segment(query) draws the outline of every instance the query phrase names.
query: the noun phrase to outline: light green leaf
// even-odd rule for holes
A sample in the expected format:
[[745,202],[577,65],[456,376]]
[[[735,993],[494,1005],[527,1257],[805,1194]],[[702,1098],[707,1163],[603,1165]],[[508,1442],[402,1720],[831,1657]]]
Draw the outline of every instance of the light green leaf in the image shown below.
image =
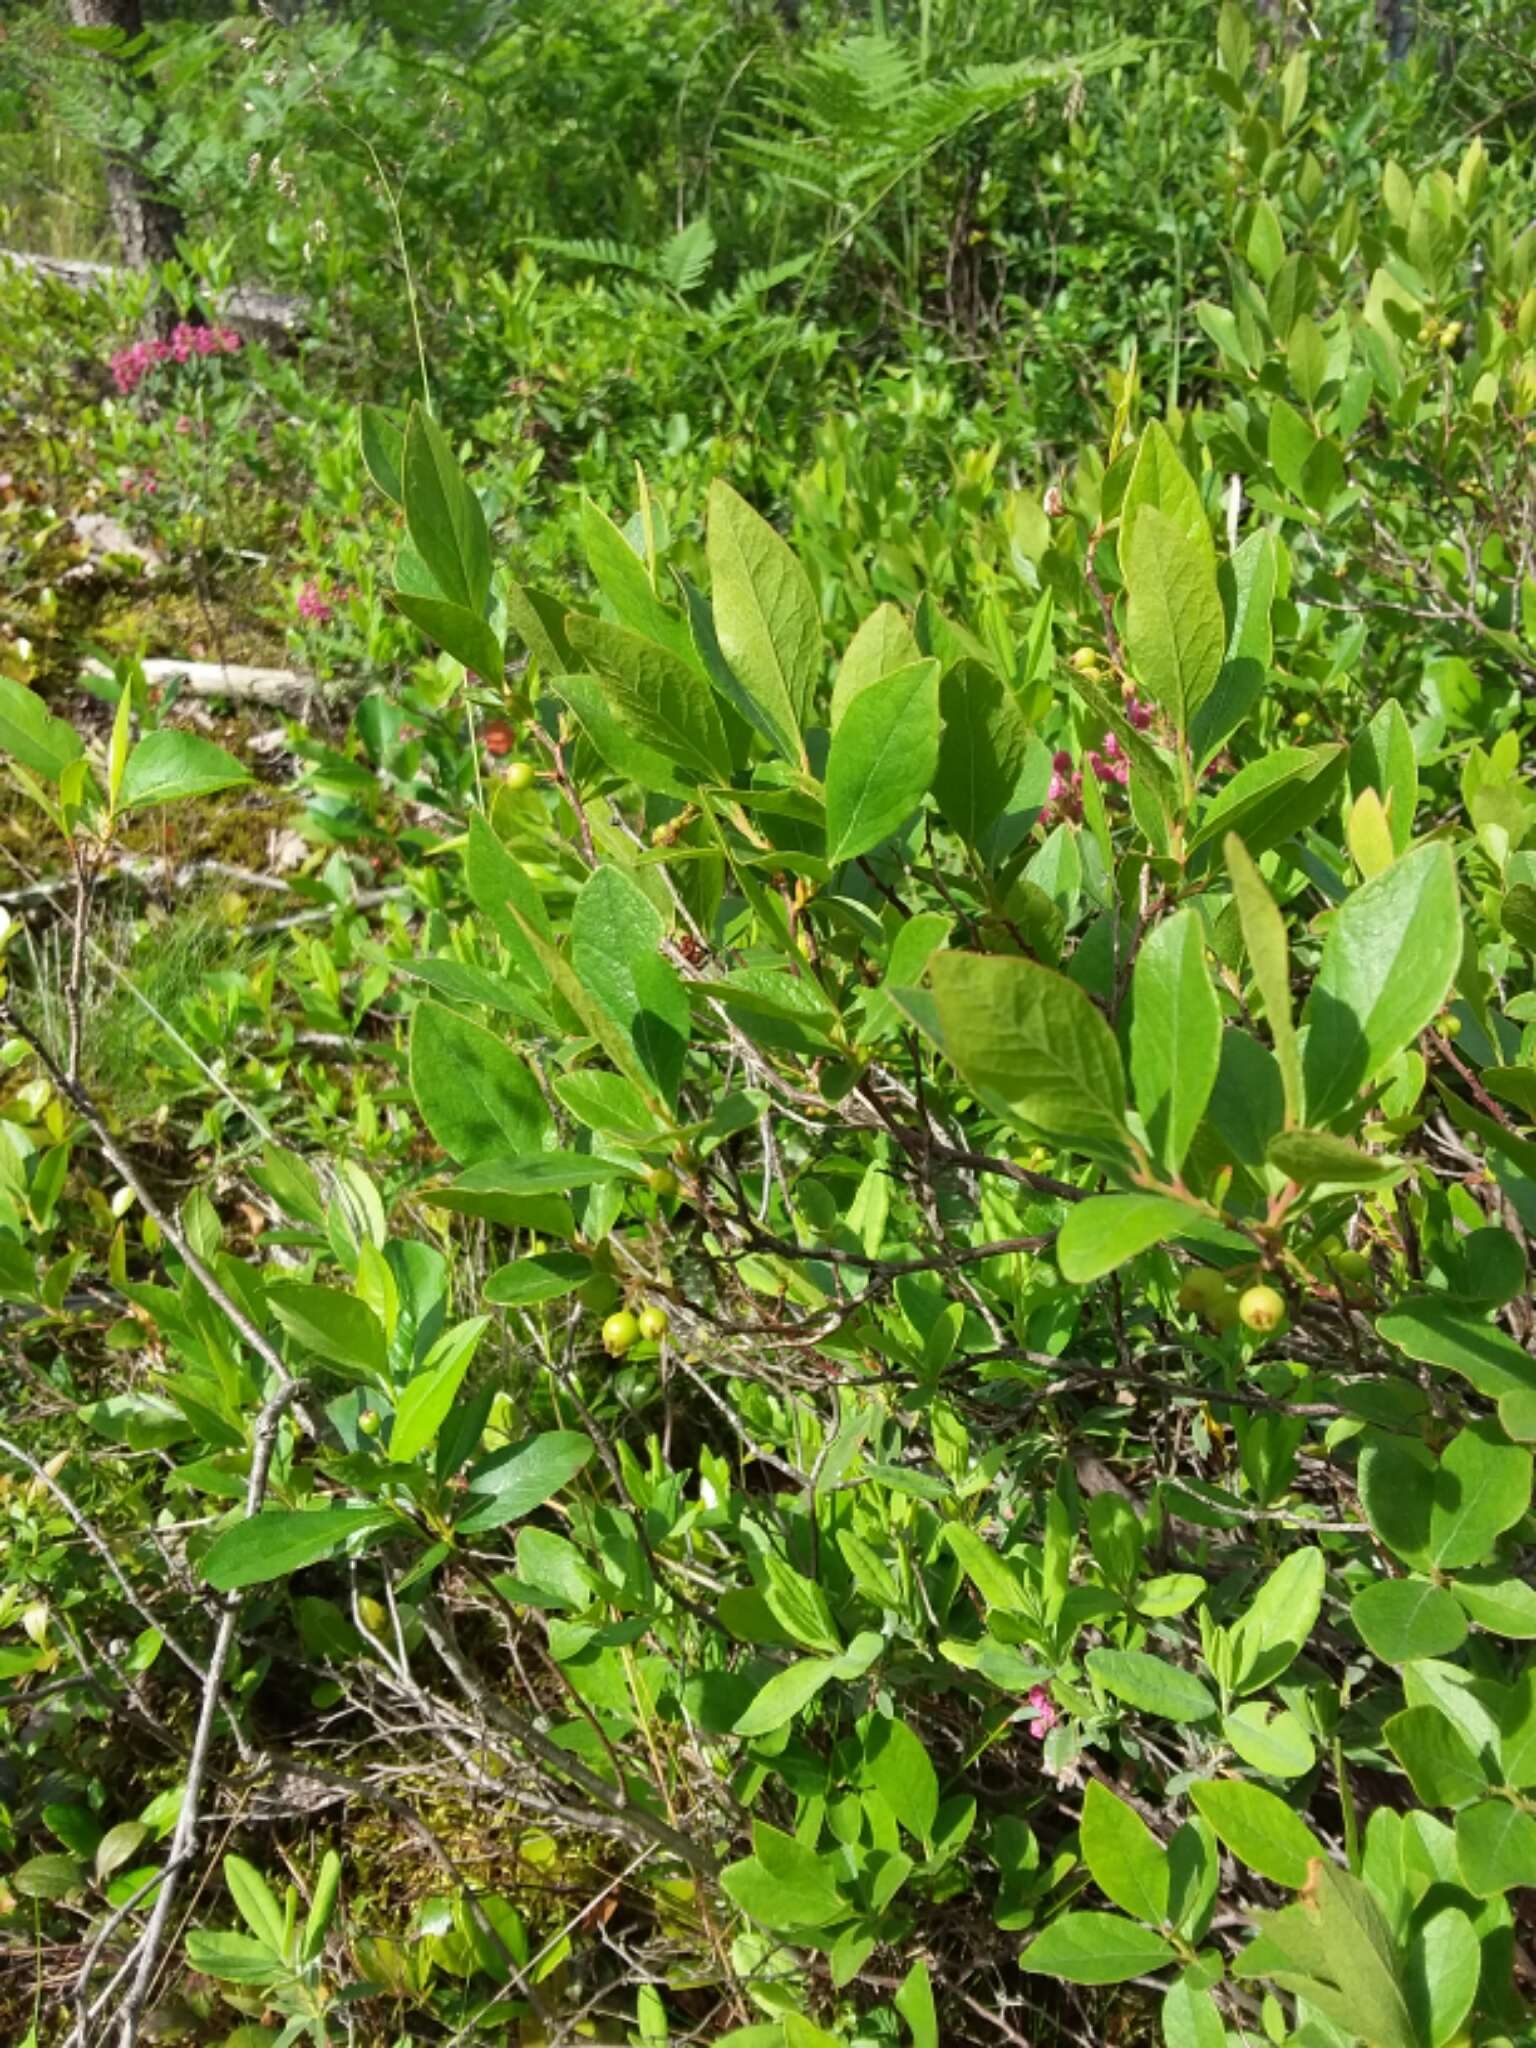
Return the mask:
[[1214,1087],[1221,1051],[1221,1012],[1205,961],[1205,930],[1198,913],[1185,909],[1157,926],[1139,950],[1134,971],[1130,1066],[1135,1099],[1157,1160],[1171,1173],[1178,1172]]
[[930,1975],[926,1961],[920,1956],[912,1965],[893,1997],[893,2004],[910,2031],[913,2048],[939,2048],[940,2040],[935,2002]]
[[501,641],[481,614],[451,601],[398,590],[393,598],[397,609],[441,648],[492,687],[499,686],[505,665]]
[[1083,1859],[1100,1890],[1116,1905],[1135,1918],[1161,1927],[1168,1919],[1170,1879],[1168,1853],[1132,1808],[1094,1779],[1086,1787],[1079,1827],[1079,1840]]
[[1140,1651],[1119,1650],[1099,1647],[1088,1651],[1084,1661],[1090,1677],[1107,1691],[1138,1710],[1178,1723],[1196,1722],[1215,1716],[1218,1703],[1200,1678],[1164,1658]]
[[1195,1783],[1190,1789],[1190,1800],[1227,1848],[1246,1866],[1273,1881],[1298,1889],[1306,1884],[1309,1861],[1326,1856],[1322,1844],[1288,1803],[1265,1788],[1243,1780],[1227,1779]]
[[1161,512],[1183,538],[1204,554],[1214,569],[1216,554],[1209,521],[1197,484],[1186,469],[1176,447],[1164,426],[1154,419],[1144,428],[1121,506],[1121,549],[1128,547],[1140,509],[1149,506]]
[[767,1734],[786,1725],[819,1694],[822,1689],[836,1674],[835,1660],[821,1658],[800,1659],[774,1674],[759,1690],[734,1724],[734,1734],[746,1738]]
[[1417,1798],[1426,1806],[1462,1807],[1487,1793],[1488,1776],[1467,1740],[1437,1707],[1426,1704],[1404,1709],[1383,1724],[1383,1736],[1389,1748],[1408,1775]]
[[457,1527],[464,1533],[479,1533],[521,1518],[553,1497],[588,1463],[595,1450],[589,1437],[573,1431],[551,1431],[494,1453],[474,1467],[468,1475],[467,1511],[459,1517]]
[[1187,733],[1194,715],[1214,687],[1223,662],[1227,629],[1208,538],[1203,549],[1165,512],[1148,503],[1137,511],[1123,562],[1128,594],[1126,637],[1131,667],[1148,695],[1164,707],[1181,733]]
[[268,1303],[285,1330],[304,1351],[364,1375],[381,1375],[385,1368],[387,1349],[383,1327],[374,1312],[358,1297],[319,1285],[283,1281],[269,1288]]
[[477,615],[483,613],[492,575],[488,528],[478,497],[465,479],[447,437],[421,406],[414,406],[405,432],[401,478],[407,526],[414,548],[445,599]]
[[78,734],[68,722],[51,714],[38,694],[12,678],[0,675],[0,752],[13,756],[20,764],[56,784],[66,768],[83,754],[83,746]]
[[448,1414],[489,1319],[481,1315],[459,1323],[439,1337],[430,1350],[421,1370],[413,1376],[400,1394],[391,1431],[388,1454],[392,1463],[411,1461],[434,1440]]
[[1208,1990],[1187,1976],[1179,1979],[1164,1997],[1161,2014],[1164,2048],[1226,2048],[1227,2035],[1218,2010]]
[[434,1139],[454,1159],[465,1166],[508,1154],[537,1153],[553,1132],[548,1104],[527,1061],[493,1032],[433,1002],[420,1002],[412,1015],[409,1045],[410,1081],[418,1110]]
[[664,933],[663,920],[641,888],[618,867],[608,864],[595,870],[579,891],[571,916],[571,966],[589,994],[628,1037],[636,1058],[668,1103],[676,1100],[691,1030],[691,1014],[687,993],[679,974],[659,952]]
[[1090,1197],[1072,1207],[1056,1239],[1056,1259],[1063,1277],[1074,1284],[1085,1284],[1103,1276],[1153,1245],[1187,1237],[1239,1245],[1244,1242],[1200,1213],[1189,1203],[1157,1194],[1114,1194]]
[[804,765],[801,728],[809,722],[824,657],[819,609],[807,572],[777,533],[725,481],[716,479],[709,494],[707,537],[713,616],[721,651],[742,689],[756,725],[787,760]]
[[1431,2048],[1442,2048],[1459,2034],[1475,1999],[1482,1968],[1482,1950],[1470,1917],[1457,1906],[1445,1903],[1414,1928],[1405,1959],[1404,1991],[1421,2039]]
[[997,1097],[1025,1122],[1062,1142],[1118,1154],[1125,1145],[1125,1085],[1119,1050],[1110,1026],[1084,990],[1070,980],[1021,957],[944,952],[931,959],[929,973],[940,1046],[967,1081]]
[[920,1843],[929,1841],[939,1806],[939,1784],[936,1770],[921,1740],[906,1723],[873,1713],[862,1723],[864,1772],[897,1819]]
[[1456,1854],[1463,1881],[1476,1897],[1491,1898],[1508,1891],[1525,1891],[1536,1887],[1536,1817],[1503,1800],[1484,1800],[1458,1814],[1456,1822]]
[[177,801],[248,784],[252,777],[226,750],[200,737],[161,727],[142,738],[129,754],[119,791],[117,809],[125,811]]
[[1387,1665],[1397,1665],[1422,1657],[1443,1657],[1455,1652],[1468,1635],[1465,1614],[1451,1593],[1423,1578],[1381,1579],[1362,1589],[1351,1601],[1351,1617],[1368,1647]]
[[880,679],[858,695],[846,711],[832,739],[826,772],[827,859],[835,865],[868,852],[895,831],[920,803],[934,777],[939,745],[938,662],[925,660]]
[[388,1528],[393,1520],[388,1511],[375,1507],[331,1507],[308,1511],[268,1509],[225,1530],[212,1544],[202,1564],[205,1582],[221,1592],[277,1580],[339,1553],[352,1537]]
[[223,1866],[225,1881],[237,1908],[253,1934],[280,1957],[287,1949],[282,1909],[261,1874],[249,1862],[237,1855],[225,1855]]
[[932,793],[947,823],[970,847],[979,848],[1004,812],[1018,784],[1029,746],[1029,728],[1012,690],[992,668],[974,661],[961,661],[945,672],[940,687],[939,703],[943,729]]
[[843,655],[833,687],[829,728],[835,733],[851,701],[864,690],[889,675],[913,665],[922,658],[921,650],[904,615],[891,602],[883,603],[861,623]]
[[1288,1123],[1300,1120],[1302,1098],[1301,1060],[1292,1018],[1289,979],[1289,951],[1284,920],[1248,851],[1236,834],[1229,834],[1223,845],[1246,948],[1266,1014],[1283,1085]]
[[1049,1975],[1078,1985],[1093,1986],[1121,1983],[1155,1970],[1174,1960],[1175,1951],[1160,1935],[1115,1913],[1074,1912],[1063,1915],[1025,1948],[1019,1963],[1026,1972]]
[[719,784],[730,781],[731,761],[724,728],[709,685],[698,671],[661,646],[624,627],[600,620],[573,615],[566,622],[572,648],[599,672],[609,708],[627,735],[694,777]]
[[1309,1120],[1321,1125],[1340,1113],[1398,1052],[1428,1024],[1445,1001],[1461,957],[1461,927],[1454,856],[1444,842],[1429,842],[1410,852],[1354,892],[1331,917],[1319,970],[1304,1012],[1304,1081]]
[[1223,1718],[1221,1731],[1235,1752],[1248,1765],[1265,1776],[1284,1778],[1300,1777],[1312,1768],[1316,1758],[1312,1741],[1299,1716],[1287,1709],[1275,1709],[1260,1700],[1244,1701]]

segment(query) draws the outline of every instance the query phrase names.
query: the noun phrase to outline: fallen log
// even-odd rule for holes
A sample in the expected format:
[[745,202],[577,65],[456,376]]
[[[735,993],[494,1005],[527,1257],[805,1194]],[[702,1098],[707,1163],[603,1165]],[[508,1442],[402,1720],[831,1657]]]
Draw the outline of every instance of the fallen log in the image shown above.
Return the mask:
[[[208,310],[234,329],[254,339],[288,338],[301,331],[307,323],[308,303],[295,296],[271,292],[257,286],[239,285],[207,295]],[[116,266],[100,262],[5,250],[0,252],[0,262],[85,292],[97,289],[111,291],[128,274]]]
[[[305,702],[318,687],[317,678],[305,673],[281,668],[163,658],[142,659],[139,664],[147,684],[158,688],[179,680],[189,695],[202,698],[224,698],[231,701],[279,706]],[[81,675],[111,679],[113,668],[93,658],[82,664]]]

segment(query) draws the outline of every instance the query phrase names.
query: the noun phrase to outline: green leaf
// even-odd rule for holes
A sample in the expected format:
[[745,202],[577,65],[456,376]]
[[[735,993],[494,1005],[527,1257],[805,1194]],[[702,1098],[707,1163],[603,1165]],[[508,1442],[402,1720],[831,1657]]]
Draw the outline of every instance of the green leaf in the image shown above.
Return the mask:
[[31,1858],[9,1873],[9,1883],[22,1897],[55,1902],[84,1887],[84,1874],[79,1864],[70,1856],[54,1853],[45,1853]]
[[553,1252],[507,1263],[496,1269],[485,1282],[483,1292],[486,1300],[503,1307],[528,1307],[567,1295],[593,1275],[592,1260],[584,1254]]
[[302,1350],[363,1375],[382,1376],[386,1365],[387,1348],[382,1324],[368,1305],[355,1296],[329,1288],[301,1282],[281,1282],[270,1287],[267,1301],[280,1323]]
[[126,811],[196,797],[248,784],[252,778],[237,760],[222,748],[200,737],[161,727],[147,735],[130,751],[120,787],[117,808]]
[[943,1537],[966,1576],[981,1594],[989,1609],[1020,1615],[1030,1611],[1023,1590],[1009,1565],[991,1548],[979,1533],[966,1524],[954,1522],[944,1524]]
[[1215,546],[1199,488],[1183,464],[1176,447],[1163,425],[1155,419],[1144,428],[1121,505],[1121,548],[1123,553],[1131,540],[1139,511],[1149,506],[1157,510],[1197,552],[1203,553],[1214,569],[1216,558]]
[[1426,1573],[1479,1565],[1491,1558],[1496,1538],[1522,1518],[1531,1500],[1532,1452],[1506,1441],[1497,1425],[1485,1420],[1460,1431],[1443,1450],[1437,1465],[1423,1448],[1396,1439],[1369,1441],[1361,1455],[1358,1480],[1361,1500],[1378,1535],[1399,1556]]
[[1086,1669],[1095,1682],[1136,1709],[1179,1723],[1196,1722],[1213,1717],[1218,1710],[1216,1701],[1200,1678],[1163,1658],[1140,1651],[1101,1648],[1090,1649],[1084,1660]]
[[533,988],[543,988],[546,978],[541,961],[525,934],[528,926],[547,941],[553,936],[542,898],[524,868],[504,847],[482,814],[477,813],[471,818],[464,850],[464,881],[475,908],[486,918],[509,953],[513,972]]
[[1422,1578],[1378,1580],[1355,1595],[1351,1603],[1351,1616],[1362,1638],[1375,1655],[1388,1665],[1398,1665],[1421,1657],[1444,1657],[1458,1649],[1468,1633],[1464,1612],[1450,1592]]
[[225,1530],[212,1544],[202,1564],[205,1582],[221,1592],[281,1579],[339,1553],[352,1537],[389,1528],[393,1519],[387,1511],[376,1507],[331,1507],[308,1511],[268,1509]]
[[777,533],[725,481],[716,479],[708,497],[707,538],[713,617],[722,653],[742,689],[754,722],[787,761],[804,765],[801,728],[809,722],[822,667],[823,651],[819,607],[807,572]]
[[405,432],[401,478],[407,526],[412,544],[444,598],[476,615],[482,614],[490,588],[491,566],[489,534],[478,497],[465,479],[446,436],[422,407],[414,406]]
[[1309,1861],[1326,1856],[1322,1844],[1287,1802],[1262,1786],[1241,1780],[1227,1779],[1198,1782],[1190,1787],[1191,1801],[1225,1846],[1246,1866],[1273,1881],[1299,1889],[1307,1882]]
[[1476,1995],[1482,1968],[1482,1950],[1471,1920],[1459,1907],[1445,1903],[1414,1928],[1405,1958],[1404,1993],[1421,2040],[1431,2048],[1442,2048],[1460,2033]]
[[571,966],[589,994],[628,1037],[636,1058],[669,1103],[676,1101],[691,1029],[691,1013],[687,993],[679,974],[659,952],[665,925],[652,903],[635,882],[619,868],[609,865],[596,869],[578,892],[571,918]]
[[1264,1775],[1283,1779],[1302,1776],[1312,1768],[1316,1759],[1312,1740],[1297,1714],[1287,1709],[1276,1709],[1259,1700],[1247,1700],[1223,1717],[1222,1733],[1235,1752],[1248,1766]]
[[1478,1314],[1439,1295],[1406,1296],[1392,1310],[1376,1318],[1377,1335],[1415,1360],[1458,1373],[1489,1400],[1536,1390],[1536,1362],[1516,1340]]
[[1226,2048],[1227,2036],[1220,2014],[1209,1991],[1186,1975],[1178,1980],[1164,1997],[1161,2013],[1164,2048]]
[[363,403],[358,408],[359,442],[365,467],[376,487],[397,506],[403,505],[403,480],[404,432],[378,405]]
[[836,1674],[836,1660],[821,1658],[800,1659],[774,1674],[758,1691],[734,1724],[734,1734],[746,1738],[764,1735],[786,1725],[811,1702]]
[[188,1963],[202,1974],[222,1981],[260,1985],[274,1982],[287,1973],[281,1955],[272,1951],[265,1943],[233,1932],[218,1932],[193,1929],[186,1934],[185,1943]]
[[1326,1570],[1323,1554],[1316,1547],[1302,1546],[1286,1555],[1261,1585],[1240,1623],[1241,1642],[1248,1655],[1238,1676],[1237,1689],[1247,1692],[1271,1683],[1287,1669],[1304,1646],[1317,1621],[1321,1609]]
[[863,1761],[865,1774],[900,1823],[920,1842],[929,1842],[939,1808],[939,1782],[935,1768],[920,1738],[906,1723],[874,1713],[863,1722]]
[[1135,1918],[1161,1927],[1168,1919],[1170,1880],[1168,1854],[1138,1814],[1095,1779],[1086,1788],[1079,1827],[1081,1855],[1100,1890],[1116,1905]]
[[1236,834],[1229,834],[1224,841],[1224,852],[1248,956],[1264,1007],[1284,1090],[1287,1121],[1294,1122],[1301,1116],[1302,1072],[1298,1044],[1293,1025],[1289,981],[1289,951],[1284,920],[1248,851]]
[[397,590],[393,599],[398,610],[452,657],[493,687],[500,685],[504,667],[504,654],[501,642],[488,622],[479,613],[448,600]]
[[52,715],[36,692],[6,676],[0,675],[0,751],[10,755],[25,767],[55,784],[71,763],[82,756],[83,746],[78,734],[70,723]]
[[1504,1801],[1486,1799],[1458,1814],[1455,1825],[1456,1855],[1463,1882],[1477,1897],[1490,1898],[1511,1890],[1521,1891],[1536,1888],[1536,1817]]
[[1128,596],[1126,639],[1132,669],[1148,695],[1165,708],[1181,734],[1187,734],[1193,717],[1213,689],[1222,666],[1226,637],[1225,619],[1208,537],[1203,548],[1166,513],[1149,503],[1138,509],[1123,560]]
[[224,1857],[223,1870],[226,1884],[238,1910],[253,1934],[277,1955],[282,1956],[286,1949],[285,1925],[282,1909],[262,1876],[252,1864],[237,1855],[231,1854]]
[[891,602],[883,603],[861,623],[845,651],[835,679],[831,702],[830,729],[835,732],[851,701],[864,690],[889,675],[918,663],[923,654],[904,615]]
[[1304,1012],[1304,1081],[1310,1121],[1321,1124],[1342,1112],[1389,1061],[1427,1025],[1444,1003],[1461,957],[1461,928],[1454,857],[1446,844],[1432,841],[1411,851],[1353,893],[1331,917],[1318,973]]
[[1215,1084],[1221,1052],[1221,1011],[1205,962],[1205,929],[1196,911],[1183,910],[1159,924],[1139,950],[1134,970],[1130,1065],[1135,1100],[1157,1159],[1170,1173],[1178,1173]]
[[930,1975],[926,1961],[920,1956],[912,1965],[894,1995],[893,2003],[898,2014],[905,2022],[911,2035],[912,2048],[941,2048],[935,2002]]
[[1026,1972],[1049,1975],[1078,1985],[1093,1986],[1121,1983],[1162,1967],[1174,1959],[1175,1951],[1160,1935],[1115,1913],[1073,1912],[1058,1918],[1024,1950],[1019,1963]]
[[1403,709],[1395,699],[1388,699],[1353,743],[1349,757],[1350,794],[1357,797],[1365,789],[1374,789],[1385,809],[1389,824],[1394,855],[1403,855],[1411,841],[1418,791],[1418,771],[1412,736]]
[[456,1524],[463,1533],[479,1533],[521,1518],[553,1497],[588,1463],[595,1450],[589,1437],[572,1431],[552,1431],[496,1452],[476,1466],[468,1476],[468,1508]]
[[1074,1284],[1085,1284],[1103,1276],[1155,1244],[1188,1237],[1240,1246],[1243,1241],[1211,1221],[1187,1202],[1155,1194],[1116,1194],[1091,1197],[1072,1207],[1056,1239],[1056,1259],[1063,1278]]
[[1467,1740],[1437,1707],[1426,1704],[1402,1710],[1385,1721],[1382,1736],[1410,1779],[1416,1796],[1424,1805],[1457,1808],[1483,1796],[1488,1788],[1487,1775]]
[[851,1910],[837,1889],[834,1859],[821,1857],[792,1837],[760,1821],[753,1824],[754,1857],[729,1865],[721,1874],[722,1889],[745,1911],[770,1929],[815,1928],[843,1917]]
[[945,672],[940,686],[939,705],[943,728],[932,792],[946,822],[971,847],[980,848],[1007,807],[1022,774],[1030,740],[1029,728],[1012,690],[994,670],[976,661],[961,661]]
[[448,1155],[465,1166],[508,1154],[537,1153],[553,1129],[549,1108],[529,1064],[498,1035],[436,1003],[420,1002],[412,1015],[409,1045],[410,1080],[418,1111],[432,1136]]
[[827,858],[834,866],[870,851],[896,830],[915,809],[931,785],[937,762],[939,741],[938,662],[927,659],[880,679],[858,695],[846,711],[832,739],[826,771]]
[[1114,1033],[1087,993],[1075,983],[1025,958],[948,952],[934,956],[929,969],[940,1046],[967,1082],[996,1096],[1029,1125],[1065,1143],[1120,1155],[1126,1142],[1124,1073]]
[[595,581],[613,609],[620,624],[663,647],[689,667],[700,668],[687,621],[667,608],[658,597],[645,562],[618,527],[589,497],[581,502],[580,531],[583,548]]
[[731,776],[731,759],[723,725],[709,684],[697,670],[657,644],[628,629],[602,620],[571,615],[566,626],[573,649],[599,672],[608,706],[626,734],[694,778],[726,784]]
[[1500,1566],[1459,1574],[1450,1587],[1460,1604],[1475,1623],[1492,1633],[1516,1640],[1536,1640],[1536,1591],[1525,1578],[1513,1576]]
[[1277,1133],[1266,1146],[1266,1161],[1299,1186],[1374,1187],[1399,1179],[1406,1170],[1405,1162],[1391,1153],[1368,1153],[1342,1134],[1310,1130],[1294,1130]]
[[481,1316],[462,1321],[436,1339],[421,1369],[407,1384],[398,1399],[389,1442],[389,1460],[396,1463],[411,1461],[433,1441],[451,1409],[461,1383],[490,1318]]

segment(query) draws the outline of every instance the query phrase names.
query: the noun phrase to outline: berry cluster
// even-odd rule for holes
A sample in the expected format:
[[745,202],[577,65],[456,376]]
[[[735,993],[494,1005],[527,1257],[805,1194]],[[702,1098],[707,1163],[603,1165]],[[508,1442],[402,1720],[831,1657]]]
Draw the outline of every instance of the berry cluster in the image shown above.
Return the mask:
[[183,364],[194,357],[204,357],[237,352],[242,346],[241,337],[231,329],[182,322],[177,325],[169,339],[142,340],[112,356],[109,365],[118,390],[126,396],[157,367],[168,362]]

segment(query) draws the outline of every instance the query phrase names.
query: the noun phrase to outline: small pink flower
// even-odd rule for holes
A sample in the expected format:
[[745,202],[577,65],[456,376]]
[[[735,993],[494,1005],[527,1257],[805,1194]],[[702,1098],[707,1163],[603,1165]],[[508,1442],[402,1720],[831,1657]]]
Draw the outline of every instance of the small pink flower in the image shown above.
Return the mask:
[[1107,760],[1114,761],[1119,755],[1119,744],[1115,734],[1111,731],[1106,733],[1102,745],[1102,753]]
[[185,414],[181,414],[175,422],[175,433],[185,436],[193,431],[193,420]]
[[1128,720],[1136,731],[1145,731],[1151,726],[1153,714],[1151,708],[1141,703],[1137,697],[1133,696],[1127,700],[1126,711]]
[[1027,1704],[1030,1710],[1030,1733],[1037,1740],[1042,1742],[1059,1720],[1058,1710],[1045,1687],[1036,1685],[1027,1695]]
[[1052,758],[1052,765],[1057,774],[1064,775],[1071,773],[1074,763],[1072,754],[1067,749],[1062,749],[1055,752]]
[[333,616],[333,608],[315,581],[308,581],[301,589],[296,600],[296,609],[300,617],[308,622],[324,625],[329,623]]
[[1128,787],[1130,776],[1129,763],[1122,759],[1114,767],[1114,779],[1120,787]]
[[1059,801],[1067,792],[1069,785],[1060,772],[1052,774],[1048,790],[1048,801],[1053,803]]

